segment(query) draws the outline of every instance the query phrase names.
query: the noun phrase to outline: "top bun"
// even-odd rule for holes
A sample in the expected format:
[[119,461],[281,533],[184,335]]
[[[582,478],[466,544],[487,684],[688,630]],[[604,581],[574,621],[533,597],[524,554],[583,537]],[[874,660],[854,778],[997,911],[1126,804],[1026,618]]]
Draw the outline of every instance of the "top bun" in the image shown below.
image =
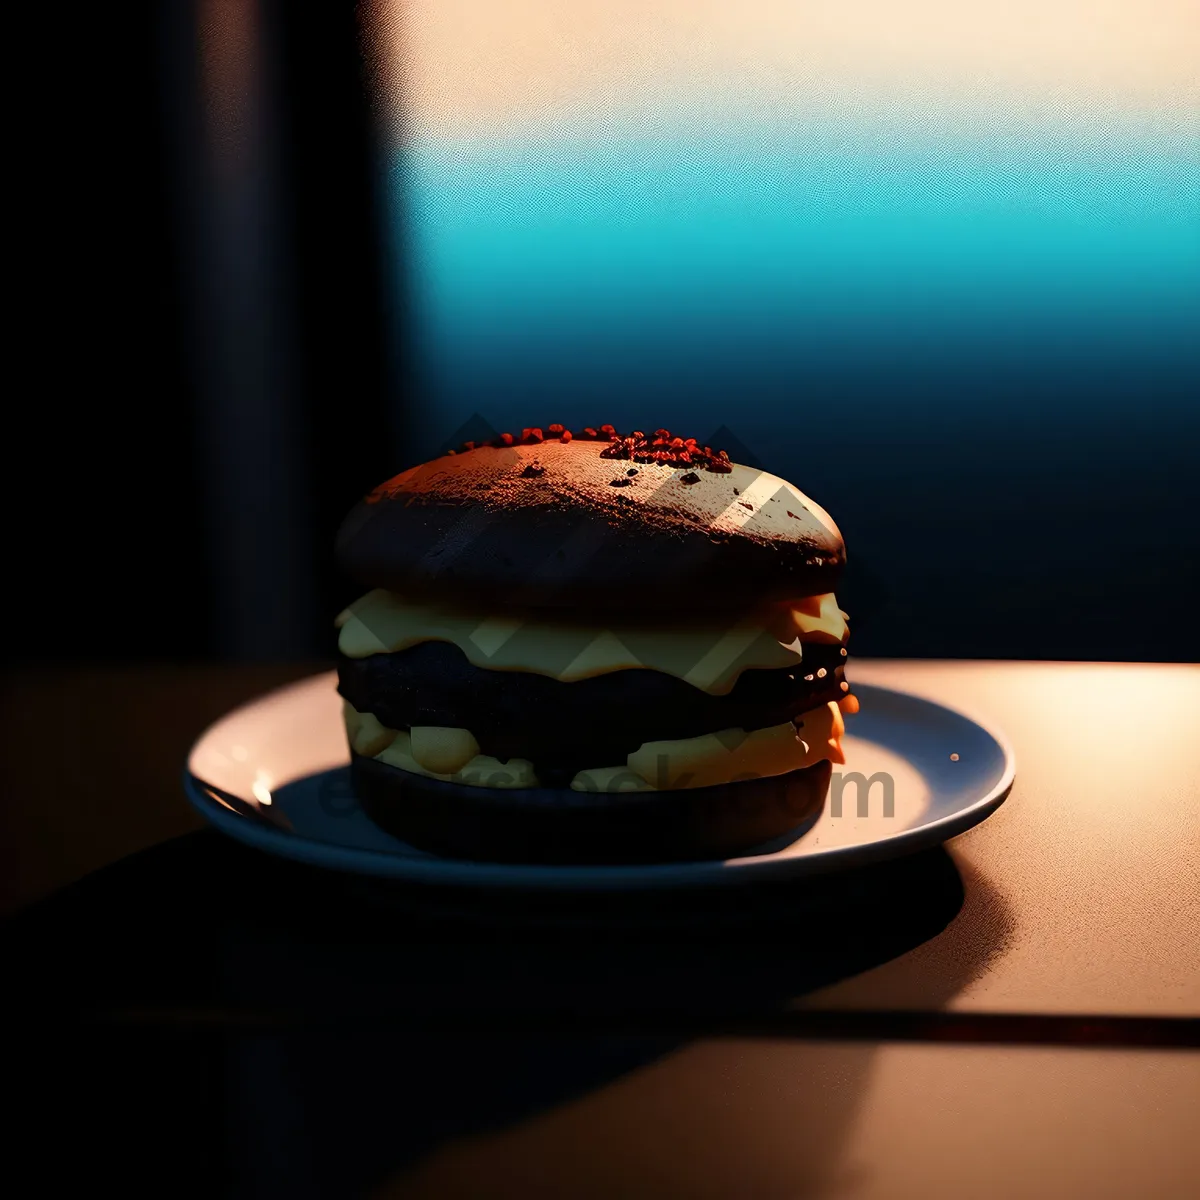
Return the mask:
[[689,614],[734,613],[774,602],[833,592],[845,563],[845,546],[836,524],[822,508],[781,477],[729,461],[726,455],[663,430],[620,437],[608,426],[573,434],[554,425],[475,444],[408,470],[376,488],[345,519],[336,541],[339,565],[363,585],[490,610],[567,609],[577,613],[635,613],[685,619]]

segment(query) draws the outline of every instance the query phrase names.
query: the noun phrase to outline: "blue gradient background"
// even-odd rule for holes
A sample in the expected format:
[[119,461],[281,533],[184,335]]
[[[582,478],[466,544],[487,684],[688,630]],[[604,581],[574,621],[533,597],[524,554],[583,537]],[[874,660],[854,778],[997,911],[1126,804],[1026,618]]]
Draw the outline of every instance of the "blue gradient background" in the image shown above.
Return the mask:
[[500,429],[547,422],[669,428],[705,439],[724,425],[749,460],[793,481],[833,513],[849,543],[851,569],[843,596],[860,653],[1120,659],[1192,658],[1200,492],[1194,459],[1200,440],[1200,155],[1194,142],[1151,121],[1092,131],[1015,123],[933,136],[872,121],[743,122],[701,135],[625,128],[471,139],[414,136],[396,156],[392,184],[419,416],[406,462],[473,435],[473,415]]

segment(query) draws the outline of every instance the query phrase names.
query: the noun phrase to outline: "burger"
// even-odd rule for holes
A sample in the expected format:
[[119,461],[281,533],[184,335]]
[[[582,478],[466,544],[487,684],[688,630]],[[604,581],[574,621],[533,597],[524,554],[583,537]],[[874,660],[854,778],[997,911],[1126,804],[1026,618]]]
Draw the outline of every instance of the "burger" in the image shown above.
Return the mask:
[[847,558],[841,533],[826,511],[789,482],[663,428],[621,435],[610,425],[573,430],[551,424],[472,443],[405,471],[376,488],[348,514],[337,536],[338,565],[368,591],[338,616],[338,671],[355,791],[370,818],[403,841],[432,853],[483,861],[542,863],[641,863],[720,858],[753,852],[799,834],[822,811],[834,763],[842,762],[843,714],[858,708],[845,677],[847,618],[833,595]]

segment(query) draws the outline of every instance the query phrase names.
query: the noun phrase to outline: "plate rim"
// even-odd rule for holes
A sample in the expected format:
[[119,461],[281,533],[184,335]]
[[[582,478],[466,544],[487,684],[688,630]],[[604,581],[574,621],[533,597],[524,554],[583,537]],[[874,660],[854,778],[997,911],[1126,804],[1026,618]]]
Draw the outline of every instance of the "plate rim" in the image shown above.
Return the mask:
[[322,671],[252,697],[209,724],[191,744],[183,771],[184,794],[194,810],[219,831],[244,843],[291,860],[348,873],[442,887],[501,887],[514,890],[566,889],[588,891],[634,890],[679,887],[706,887],[817,875],[893,858],[941,844],[982,822],[1006,800],[1015,780],[1017,758],[1004,731],[968,709],[894,687],[862,681],[854,686],[864,692],[884,693],[940,709],[974,725],[998,746],[1004,764],[999,778],[987,792],[961,808],[936,819],[862,843],[818,849],[800,856],[763,855],[687,863],[580,865],[486,863],[440,857],[414,849],[407,855],[377,849],[342,846],[262,824],[237,812],[215,794],[221,790],[194,774],[190,766],[196,751],[218,728],[269,701],[278,701],[292,692],[314,690],[320,680],[335,681],[336,671]]

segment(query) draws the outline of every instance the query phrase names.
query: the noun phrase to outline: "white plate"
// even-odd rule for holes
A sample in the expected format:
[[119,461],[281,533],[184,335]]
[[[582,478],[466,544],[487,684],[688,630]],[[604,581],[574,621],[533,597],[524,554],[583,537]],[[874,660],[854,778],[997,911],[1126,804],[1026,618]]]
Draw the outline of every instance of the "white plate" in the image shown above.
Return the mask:
[[[559,866],[488,864],[441,858],[411,848],[375,826],[361,811],[348,784],[348,757],[334,672],[272,692],[236,710],[210,727],[193,746],[185,773],[185,789],[190,801],[213,826],[241,841],[281,856],[333,869],[430,884],[588,889],[701,886],[793,877],[858,866],[939,844],[985,819],[1006,798],[1014,779],[1015,757],[1004,735],[962,712],[904,693],[862,683],[853,685],[862,710],[847,719],[846,764],[836,769],[826,810],[814,826],[785,848],[724,861],[622,866]],[[854,772],[866,778],[883,773],[869,789],[866,812],[861,815]],[[890,777],[893,794],[892,813],[885,812],[884,795]],[[836,798],[840,778],[842,799],[840,815]]]

